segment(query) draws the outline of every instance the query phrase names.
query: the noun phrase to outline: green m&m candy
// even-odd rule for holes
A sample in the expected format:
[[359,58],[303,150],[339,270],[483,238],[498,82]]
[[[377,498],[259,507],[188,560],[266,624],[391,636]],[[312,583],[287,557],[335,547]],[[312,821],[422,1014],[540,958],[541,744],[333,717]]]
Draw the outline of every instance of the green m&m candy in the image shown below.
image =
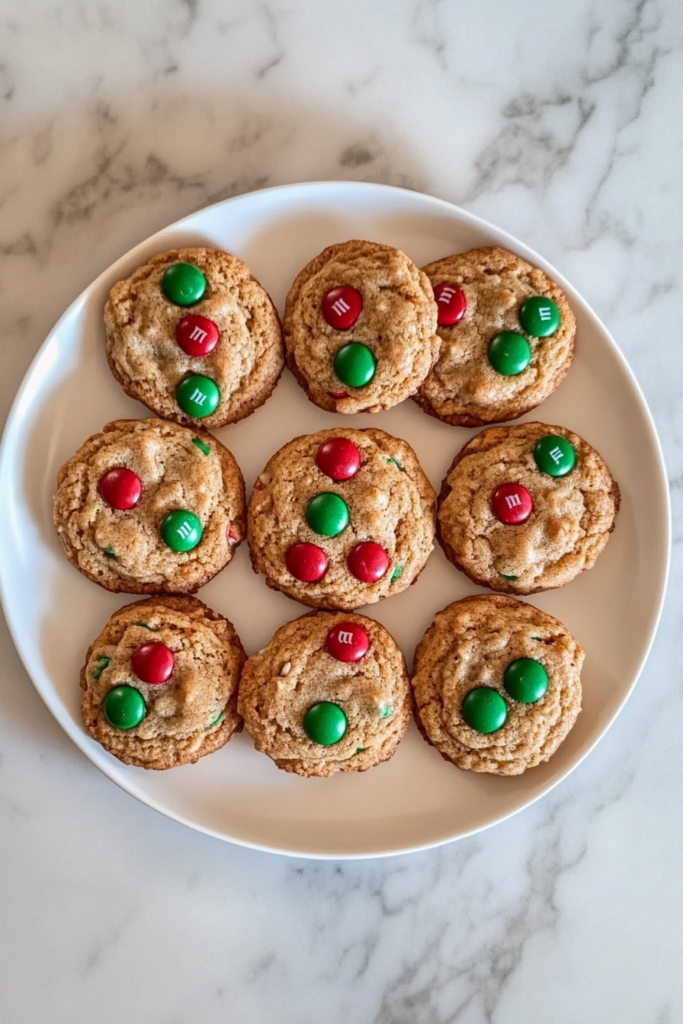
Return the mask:
[[507,717],[507,707],[504,699],[498,691],[489,687],[477,687],[467,694],[462,705],[462,713],[466,723],[477,732],[484,734],[492,733],[498,730],[505,724]]
[[218,406],[220,399],[220,391],[217,385],[212,379],[202,375],[192,375],[183,379],[176,388],[176,399],[183,412],[194,418],[201,418],[211,415]]
[[533,703],[541,699],[546,693],[548,686],[548,675],[543,665],[538,661],[527,658],[521,658],[510,663],[507,667],[504,674],[504,686],[509,695],[515,700],[521,703]]
[[189,306],[201,300],[206,290],[206,279],[203,273],[194,265],[182,261],[169,267],[164,273],[161,280],[161,286],[165,296],[173,303],[180,306]]
[[541,472],[554,477],[560,477],[566,475],[572,471],[576,462],[575,450],[567,439],[558,435],[547,435],[537,441],[534,448],[533,455],[536,465]]
[[131,686],[121,685],[110,690],[104,699],[102,706],[104,716],[112,727],[121,730],[128,730],[137,726],[145,718],[146,710],[144,699],[138,690]]
[[522,328],[529,335],[540,338],[550,336],[558,330],[561,322],[561,315],[558,307],[552,299],[542,296],[533,296],[525,301],[519,309],[519,321]]
[[199,518],[192,512],[185,510],[174,510],[165,516],[160,526],[160,533],[163,540],[168,547],[177,552],[186,552],[195,548],[199,543],[202,537],[202,527]]
[[499,373],[506,376],[513,376],[522,373],[529,365],[531,358],[531,348],[526,338],[516,332],[504,331],[494,337],[490,343],[488,350],[488,357],[490,365]]
[[334,359],[334,371],[338,378],[346,385],[353,388],[360,388],[366,385],[373,379],[376,368],[376,362],[373,354],[367,346],[359,343],[349,343],[338,350]]
[[337,494],[326,492],[318,495],[309,502],[306,513],[307,522],[311,529],[317,534],[328,537],[338,536],[349,524],[349,512],[346,503]]
[[326,746],[332,745],[340,741],[346,733],[347,727],[347,720],[344,711],[336,704],[329,702],[321,702],[311,706],[307,711],[304,718],[304,728],[308,737],[315,743]]

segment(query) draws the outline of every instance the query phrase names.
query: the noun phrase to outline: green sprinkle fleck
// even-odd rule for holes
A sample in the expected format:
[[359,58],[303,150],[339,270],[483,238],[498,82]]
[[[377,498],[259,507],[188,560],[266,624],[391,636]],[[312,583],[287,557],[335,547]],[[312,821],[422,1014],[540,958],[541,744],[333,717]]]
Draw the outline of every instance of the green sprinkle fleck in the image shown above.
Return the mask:
[[401,472],[405,472],[404,468],[395,458],[391,457],[387,457],[387,461],[394,464]]
[[355,752],[357,754],[361,753],[366,751],[368,749],[365,747],[358,747]]
[[98,660],[96,665],[92,671],[91,675],[94,680],[98,680],[111,661],[111,658],[107,656],[101,656]]
[[146,622],[138,622],[136,624],[150,631],[157,631],[152,627]]
[[223,716],[225,711],[223,708],[214,720],[209,724],[209,728],[213,727],[214,726],[219,723]]
[[112,546],[108,546],[102,549],[106,557],[111,559],[118,560],[114,550]]
[[191,442],[198,448],[206,455],[210,455],[211,451],[210,447],[203,442],[200,438],[194,437]]
[[533,640],[538,641],[542,641],[542,638],[537,636],[531,636],[530,638]]
[[398,564],[395,569],[391,577],[391,581],[397,580],[401,577],[403,570],[403,565]]
[[392,713],[392,709],[390,705],[384,705],[380,710],[380,717],[383,719],[388,718]]
[[501,576],[507,580],[511,581],[515,581],[519,578],[515,575],[510,575],[502,573],[500,573]]

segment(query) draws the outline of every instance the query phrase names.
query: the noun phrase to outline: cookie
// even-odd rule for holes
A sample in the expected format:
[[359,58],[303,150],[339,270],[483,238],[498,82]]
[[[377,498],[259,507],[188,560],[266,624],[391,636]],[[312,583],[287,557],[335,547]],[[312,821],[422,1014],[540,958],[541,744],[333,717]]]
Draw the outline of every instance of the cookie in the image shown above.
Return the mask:
[[575,317],[561,288],[542,271],[501,247],[483,247],[442,259],[423,268],[433,286],[439,312],[439,334],[442,343],[438,360],[415,396],[417,403],[429,414],[449,424],[474,427],[517,418],[532,409],[549,397],[567,374],[573,359],[576,328]]
[[507,593],[527,594],[564,586],[586,569],[591,568],[609,540],[620,504],[620,491],[601,457],[585,440],[566,428],[534,422],[513,426],[488,428],[471,440],[455,457],[443,483],[439,499],[437,535],[448,558],[476,584]]
[[214,428],[243,419],[264,403],[275,387],[283,367],[284,354],[278,313],[266,292],[240,259],[216,248],[187,248],[168,251],[157,255],[112,288],[104,313],[107,359],[112,373],[129,396],[140,401],[157,415],[185,424]]
[[135,602],[116,611],[89,649],[80,675],[82,720],[89,735],[125,764],[159,770],[192,763],[225,745],[244,725],[237,709],[238,681],[246,656],[232,623],[195,598],[183,595],[160,597]]
[[456,602],[438,613],[416,649],[412,681],[416,721],[425,739],[446,759],[459,768],[502,775],[516,775],[549,759],[572,728],[581,709],[581,672],[585,652],[558,619],[525,603],[503,596],[475,596]]
[[439,352],[440,340],[437,334],[436,309],[429,279],[398,249],[372,242],[354,240],[329,246],[300,272],[287,296],[284,320],[286,362],[311,401],[326,411],[350,414],[388,409],[414,394],[426,377]]
[[352,609],[403,591],[415,581],[433,548],[436,496],[412,449],[406,442],[377,429],[326,430],[293,439],[272,457],[255,484],[248,508],[248,538],[254,571],[266,574],[266,584],[309,606],[324,608]]
[[205,584],[229,562],[245,532],[245,503],[243,478],[233,455],[209,433],[157,419],[113,421],[92,437],[60,468],[54,500],[54,522],[67,559],[91,580],[110,591],[149,594],[193,592]]
[[373,620],[359,614],[312,612],[282,626],[265,649],[248,659],[241,677],[238,708],[257,750],[267,754],[280,769],[308,777],[328,777],[338,772],[364,771],[391,757],[407,729],[411,711],[411,692],[402,652],[385,628]]

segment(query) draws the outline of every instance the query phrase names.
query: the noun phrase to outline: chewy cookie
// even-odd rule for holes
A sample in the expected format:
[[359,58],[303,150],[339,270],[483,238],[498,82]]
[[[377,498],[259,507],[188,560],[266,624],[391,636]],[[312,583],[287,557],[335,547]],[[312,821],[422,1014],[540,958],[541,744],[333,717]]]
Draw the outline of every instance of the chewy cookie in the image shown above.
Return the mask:
[[599,454],[582,438],[565,428],[535,422],[507,427],[491,427],[477,435],[457,454],[443,482],[439,500],[437,535],[449,560],[476,584],[509,593],[528,594],[565,585],[583,571],[592,567],[612,533],[620,502],[619,488]]
[[391,757],[408,727],[411,709],[411,691],[402,653],[388,631],[375,621],[359,614],[312,612],[282,626],[265,649],[247,660],[240,683],[238,709],[257,749],[272,758],[278,768],[304,776],[330,776],[340,771],[364,771]]
[[438,356],[440,340],[436,333],[436,309],[429,280],[402,251],[376,243],[354,240],[329,246],[300,272],[287,296],[284,323],[287,364],[313,403],[328,411],[344,413],[375,412],[388,409],[415,393]]
[[425,412],[449,424],[473,427],[516,418],[548,399],[567,373],[574,357],[575,318],[563,291],[548,275],[501,247],[483,247],[442,259],[423,268],[432,283],[438,308],[438,331],[442,342],[438,360],[414,397]]
[[477,596],[455,602],[439,613],[415,650],[413,682],[416,721],[425,739],[446,759],[460,768],[503,775],[516,775],[549,759],[572,728],[581,708],[581,671],[585,653],[567,630],[556,618],[527,604],[503,596]]
[[284,357],[280,323],[274,304],[244,262],[221,250],[209,248],[186,248],[160,253],[112,288],[104,313],[107,359],[112,372],[127,394],[163,418],[213,428],[243,419],[264,403],[273,391],[282,370]]
[[264,573],[268,585],[312,607],[352,609],[404,591],[418,577],[433,547],[435,506],[435,494],[409,444],[378,429],[326,430],[294,439],[273,455],[255,484],[248,510],[248,537],[254,571]]
[[237,690],[240,673],[247,656],[231,623],[192,596],[163,596],[136,602],[117,611],[88,650],[79,680],[83,691],[81,706],[83,722],[89,734],[123,763],[158,770],[191,763],[225,745],[244,725],[237,711]]
[[193,592],[205,584],[229,562],[245,531],[245,502],[243,477],[232,454],[210,434],[157,419],[113,421],[91,437],[59,471],[54,499],[54,522],[67,559],[90,579],[111,591],[133,593]]

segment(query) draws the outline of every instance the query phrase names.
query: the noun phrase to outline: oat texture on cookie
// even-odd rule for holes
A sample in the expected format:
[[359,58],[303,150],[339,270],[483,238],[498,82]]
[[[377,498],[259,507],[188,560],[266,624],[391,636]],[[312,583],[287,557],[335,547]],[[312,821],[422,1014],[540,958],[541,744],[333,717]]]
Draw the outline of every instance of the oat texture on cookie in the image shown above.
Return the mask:
[[433,286],[438,312],[438,329],[441,340],[440,356],[414,398],[426,412],[452,425],[475,426],[516,418],[540,404],[557,388],[572,364],[576,330],[575,319],[563,290],[547,274],[501,247],[485,247],[450,256],[423,267]]
[[210,434],[160,419],[114,421],[88,440],[59,471],[54,499],[54,522],[67,559],[87,577],[109,590],[133,593],[189,593],[204,585],[231,560],[237,545],[245,533],[245,502],[242,475],[231,453]]
[[312,402],[324,409],[343,413],[374,412],[390,408],[417,392],[438,355],[440,340],[436,332],[436,308],[429,280],[402,251],[376,243],[355,240],[328,247],[300,272],[288,294],[283,322],[288,365]]
[[196,247],[162,252],[112,288],[105,310],[106,353],[111,371],[127,393],[147,405],[156,414],[181,423],[215,427],[243,419],[266,401],[276,384],[283,367],[284,354],[279,317],[270,298],[242,261],[222,250]]
[[599,454],[580,436],[565,428],[534,422],[513,426],[488,428],[471,440],[455,457],[440,489],[437,535],[448,558],[476,584],[512,594],[528,594],[565,585],[586,569],[591,568],[607,543],[614,526],[620,503],[619,488]]
[[185,595],[158,597],[136,602],[116,611],[88,651],[81,673],[82,719],[87,732],[119,760],[135,766],[160,770],[191,763],[225,745],[234,733],[242,729],[242,720],[236,708],[239,677],[246,657],[237,634],[230,622],[195,598]]
[[423,735],[446,759],[460,768],[503,775],[516,775],[551,758],[574,724],[581,708],[581,672],[585,652],[558,619],[525,603],[504,596],[478,596],[453,603],[437,615],[416,649],[412,681],[416,720]]
[[327,777],[339,772],[364,771],[390,758],[407,729],[411,711],[411,692],[403,656],[387,630],[372,619],[351,612],[312,612],[282,626],[265,649],[248,659],[241,678],[238,707],[257,750],[267,754],[279,768],[303,776]]
[[404,441],[376,429],[324,431],[294,439],[274,454],[256,482],[248,508],[248,538],[254,570],[266,574],[267,584],[312,607],[352,609],[403,591],[416,579],[433,547],[435,495],[411,447]]

